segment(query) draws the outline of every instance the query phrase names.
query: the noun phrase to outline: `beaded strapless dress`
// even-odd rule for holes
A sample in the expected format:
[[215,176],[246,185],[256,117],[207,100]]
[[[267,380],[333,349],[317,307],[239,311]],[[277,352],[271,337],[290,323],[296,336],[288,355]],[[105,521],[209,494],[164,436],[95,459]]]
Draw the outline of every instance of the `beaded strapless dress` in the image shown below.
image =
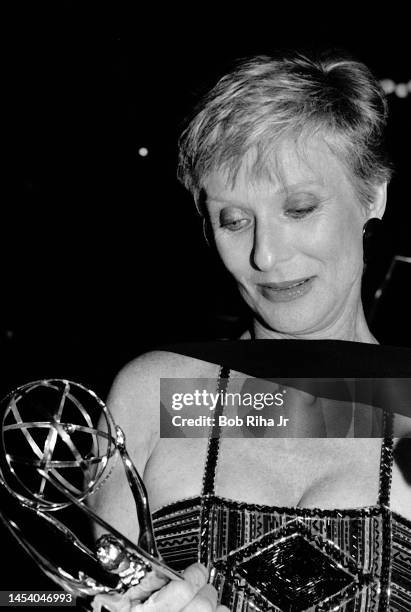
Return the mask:
[[[268,506],[238,502],[215,495],[214,486],[220,446],[220,431],[216,424],[210,434],[204,471],[202,494],[166,505],[154,512],[153,520],[158,549],[166,563],[179,570],[198,560],[210,568],[210,579],[219,592],[219,601],[234,612],[294,612],[335,610],[349,612],[367,612],[376,611],[411,612],[411,522],[389,509],[393,455],[392,414],[385,414],[379,473],[379,494],[375,505],[352,509],[330,509]],[[221,367],[218,390],[223,390],[229,375],[229,368]]]

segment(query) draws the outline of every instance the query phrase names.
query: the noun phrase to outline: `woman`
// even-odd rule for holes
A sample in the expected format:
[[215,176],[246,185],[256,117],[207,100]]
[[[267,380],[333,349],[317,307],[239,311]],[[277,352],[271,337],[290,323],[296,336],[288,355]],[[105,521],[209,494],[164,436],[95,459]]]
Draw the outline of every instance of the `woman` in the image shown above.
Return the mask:
[[[160,553],[177,570],[187,566],[185,582],[164,585],[145,603],[137,588],[128,597],[97,600],[109,607],[124,606],[139,610],[223,610],[221,603],[233,610],[305,610],[317,606],[344,610],[411,609],[411,586],[408,574],[411,562],[411,490],[399,466],[392,460],[391,422],[386,418],[385,438],[314,437],[309,429],[313,413],[325,415],[311,395],[298,392],[288,408],[298,439],[277,431],[272,439],[221,439],[222,430],[215,425],[211,438],[160,438],[158,425],[159,379],[218,379],[219,391],[241,386],[247,376],[289,376],[376,376],[370,363],[384,362],[386,375],[405,376],[411,372],[410,352],[371,346],[378,344],[367,325],[361,302],[363,263],[363,233],[369,219],[383,217],[390,171],[382,145],[387,108],[380,88],[365,65],[337,54],[311,59],[294,53],[274,59],[259,57],[240,63],[236,69],[222,78],[201,103],[181,138],[179,178],[192,193],[204,221],[205,236],[235,280],[253,315],[252,324],[237,344],[222,343],[218,350],[169,349],[145,354],[124,368],[114,383],[109,403],[115,419],[126,432],[129,450],[147,486]],[[136,539],[133,503],[120,469],[93,502],[100,513],[130,538]],[[393,565],[395,546],[401,551]],[[411,429],[404,418],[403,429]],[[204,565],[191,565],[196,559]]]

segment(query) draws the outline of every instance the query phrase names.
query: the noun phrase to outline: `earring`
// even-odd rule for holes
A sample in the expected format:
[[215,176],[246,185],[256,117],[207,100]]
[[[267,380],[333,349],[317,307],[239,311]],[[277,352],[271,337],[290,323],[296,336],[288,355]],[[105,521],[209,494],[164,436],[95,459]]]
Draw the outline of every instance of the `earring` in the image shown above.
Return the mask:
[[363,227],[363,258],[364,264],[369,263],[375,256],[376,252],[376,248],[380,239],[382,224],[381,220],[377,217],[372,217],[366,221]]
[[378,228],[381,222],[381,219],[377,217],[372,217],[366,221],[363,227],[363,236],[368,235],[366,236],[373,234],[377,226]]

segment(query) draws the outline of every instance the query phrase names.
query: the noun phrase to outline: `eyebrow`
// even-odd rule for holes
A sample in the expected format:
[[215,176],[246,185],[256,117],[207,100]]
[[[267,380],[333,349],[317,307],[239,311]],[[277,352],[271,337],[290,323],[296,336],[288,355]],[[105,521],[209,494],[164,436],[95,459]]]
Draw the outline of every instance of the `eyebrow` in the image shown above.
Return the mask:
[[[302,181],[304,182],[295,183],[288,185],[284,188],[277,191],[274,195],[285,195],[292,192],[309,187],[317,187],[324,188],[325,186],[324,182],[314,181]],[[216,202],[225,203],[231,205],[247,206],[247,202],[243,202],[233,199],[228,199],[210,194],[209,196],[207,193],[206,200],[207,203],[212,202]]]

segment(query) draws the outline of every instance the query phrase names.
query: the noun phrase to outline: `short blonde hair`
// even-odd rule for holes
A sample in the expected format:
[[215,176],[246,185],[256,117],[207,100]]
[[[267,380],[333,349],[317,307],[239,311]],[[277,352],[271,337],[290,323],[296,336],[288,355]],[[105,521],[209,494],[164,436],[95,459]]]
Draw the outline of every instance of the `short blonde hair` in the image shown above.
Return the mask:
[[178,178],[194,196],[197,206],[204,180],[213,170],[226,169],[233,184],[245,154],[254,148],[256,153],[252,169],[255,178],[268,171],[269,159],[281,139],[321,134],[331,150],[346,166],[359,198],[367,206],[373,200],[375,186],[389,180],[391,175],[391,166],[384,147],[384,133],[387,117],[387,104],[383,91],[369,69],[363,64],[342,53],[329,53],[311,58],[295,52],[276,57],[259,56],[239,62],[233,71],[222,77],[197,106],[179,140]]

